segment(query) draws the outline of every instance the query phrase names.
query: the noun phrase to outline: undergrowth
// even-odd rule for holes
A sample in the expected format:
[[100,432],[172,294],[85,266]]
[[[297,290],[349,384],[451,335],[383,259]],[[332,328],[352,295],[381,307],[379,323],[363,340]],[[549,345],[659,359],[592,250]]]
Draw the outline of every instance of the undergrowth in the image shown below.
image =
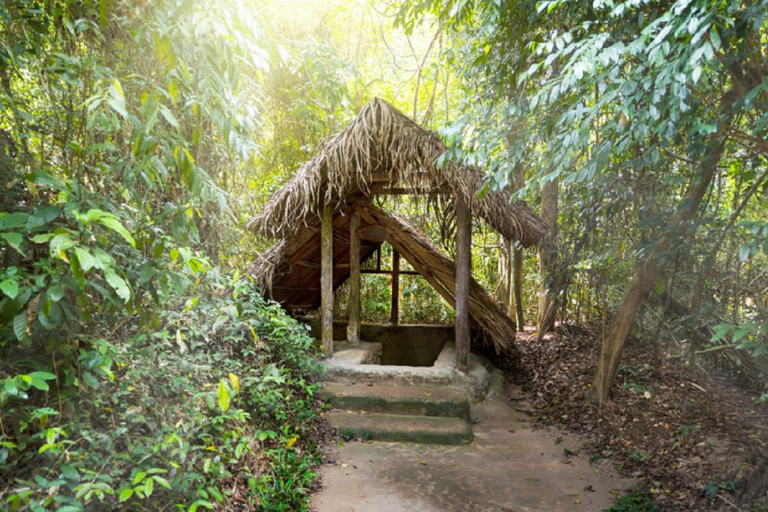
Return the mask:
[[0,354],[0,510],[104,510],[304,510],[320,453],[313,435],[318,421],[312,341],[305,328],[286,315],[277,304],[263,300],[246,279],[232,283],[219,277],[219,287],[233,287],[226,295],[212,293],[192,306],[165,304],[149,327],[114,326],[103,333],[84,333],[59,351],[11,352]]

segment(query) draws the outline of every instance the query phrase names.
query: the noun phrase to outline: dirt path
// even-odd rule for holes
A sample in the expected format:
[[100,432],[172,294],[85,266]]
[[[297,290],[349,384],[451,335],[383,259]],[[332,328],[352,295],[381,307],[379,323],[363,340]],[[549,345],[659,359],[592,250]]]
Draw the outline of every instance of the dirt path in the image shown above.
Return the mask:
[[535,430],[530,427],[524,395],[514,389],[504,390],[499,373],[494,375],[491,393],[484,402],[473,406],[472,414],[478,421],[474,426],[475,439],[471,445],[455,447],[415,444],[354,441],[331,449],[328,459],[334,461],[320,468],[323,487],[313,498],[313,506],[317,512],[460,511],[505,511],[509,512],[544,511],[600,511],[611,505],[615,493],[630,487],[632,482],[619,476],[608,464],[590,464],[586,455],[569,455],[580,442],[575,436],[567,436],[551,429]]

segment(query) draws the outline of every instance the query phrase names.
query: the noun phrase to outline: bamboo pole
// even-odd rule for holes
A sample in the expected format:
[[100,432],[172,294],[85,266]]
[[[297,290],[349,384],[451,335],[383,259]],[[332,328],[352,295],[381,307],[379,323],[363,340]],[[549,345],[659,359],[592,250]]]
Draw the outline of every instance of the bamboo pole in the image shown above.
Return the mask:
[[455,365],[458,370],[464,372],[468,372],[468,363],[470,340],[469,305],[469,291],[471,271],[471,219],[468,207],[464,198],[459,193],[456,202],[457,250],[456,272],[455,307],[456,317],[455,321],[456,333],[456,358]]
[[392,292],[391,303],[391,314],[390,323],[393,325],[398,325],[399,321],[399,291],[400,259],[400,255],[398,251],[393,248]]
[[325,356],[332,357],[333,349],[333,225],[332,221],[333,217],[333,211],[331,205],[327,205],[323,207],[321,218],[321,305],[322,337],[323,352]]
[[360,239],[357,231],[360,225],[360,215],[357,213],[352,213],[350,220],[350,267],[348,309],[348,316],[347,339],[352,342],[360,342],[361,307],[360,300],[361,281],[360,258]]

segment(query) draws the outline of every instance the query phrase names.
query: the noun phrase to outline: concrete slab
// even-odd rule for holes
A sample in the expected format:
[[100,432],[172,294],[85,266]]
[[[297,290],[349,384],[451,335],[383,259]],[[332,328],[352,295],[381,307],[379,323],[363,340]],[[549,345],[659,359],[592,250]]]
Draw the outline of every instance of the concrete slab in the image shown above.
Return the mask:
[[474,399],[482,399],[487,391],[489,383],[489,373],[476,355],[470,353],[469,370],[466,374],[457,370],[454,366],[455,352],[453,343],[447,343],[432,367],[420,367],[389,365],[362,364],[358,361],[364,351],[358,350],[351,352],[347,345],[342,356],[334,351],[334,357],[324,361],[326,368],[325,380],[332,382],[351,382],[408,386],[420,386],[443,387],[466,390]]
[[486,401],[473,405],[472,414],[478,421],[473,426],[475,441],[469,446],[444,446],[383,442],[352,442],[333,449],[330,455],[334,463],[323,466],[320,471],[323,487],[313,498],[313,507],[318,512],[500,511],[515,512],[547,511],[584,512],[601,511],[613,502],[612,490],[621,491],[631,486],[632,482],[618,476],[609,464],[590,464],[586,455],[567,457],[563,449],[576,450],[580,440],[553,430],[533,430],[524,409],[528,406],[516,390],[503,391],[496,378]]

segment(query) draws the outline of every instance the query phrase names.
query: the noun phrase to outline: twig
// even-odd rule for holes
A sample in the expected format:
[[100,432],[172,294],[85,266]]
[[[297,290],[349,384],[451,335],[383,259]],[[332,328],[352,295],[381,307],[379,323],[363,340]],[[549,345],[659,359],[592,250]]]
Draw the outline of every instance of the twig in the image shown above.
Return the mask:
[[717,497],[724,501],[736,510],[740,512],[742,512],[744,511],[727,499],[722,496],[719,493],[715,495]]

